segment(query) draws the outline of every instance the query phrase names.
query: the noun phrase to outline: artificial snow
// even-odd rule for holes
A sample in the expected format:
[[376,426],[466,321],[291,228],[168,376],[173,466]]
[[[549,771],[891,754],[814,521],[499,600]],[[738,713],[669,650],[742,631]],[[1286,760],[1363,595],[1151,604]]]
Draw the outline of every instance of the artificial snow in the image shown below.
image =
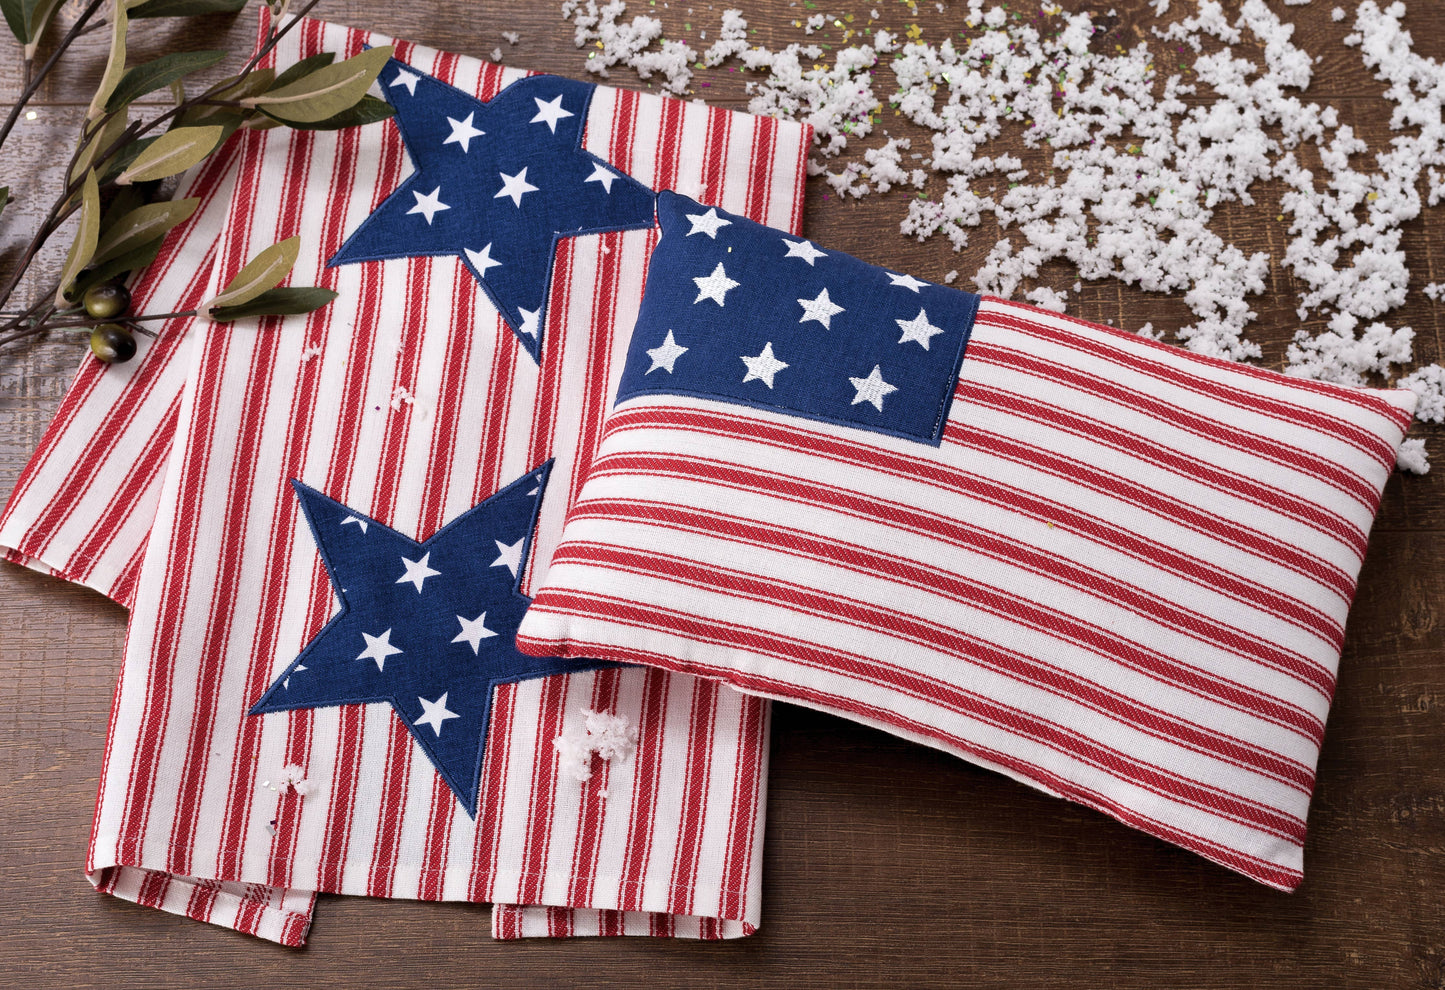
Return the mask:
[[634,753],[639,737],[639,730],[627,717],[583,709],[584,728],[582,732],[565,732],[554,739],[553,744],[558,756],[559,771],[580,783],[591,779],[594,754],[603,761],[626,760]]
[[[867,31],[816,12],[793,23],[803,37],[818,34],[820,43],[796,41],[775,49],[751,44],[742,11],[724,10],[713,46],[700,55],[682,40],[666,39],[658,17],[627,17],[624,0],[567,0],[562,6],[592,73],[626,65],[671,93],[690,94],[694,71],[733,61],[746,76],[750,112],[805,121],[816,133],[808,169],[841,198],[908,191],[900,232],[923,242],[941,236],[958,252],[982,226],[996,239],[970,281],[979,290],[1062,311],[1068,294],[1043,284],[1046,266],[1069,265],[1082,281],[1108,279],[1180,298],[1194,316],[1173,337],[1195,352],[1236,361],[1262,356],[1246,331],[1257,315],[1251,300],[1268,291],[1273,265],[1298,285],[1297,316],[1327,329],[1298,332],[1285,354],[1287,374],[1355,385],[1399,384],[1420,394],[1419,420],[1441,419],[1439,366],[1410,370],[1414,334],[1387,318],[1408,296],[1411,275],[1402,243],[1403,225],[1445,198],[1445,65],[1416,53],[1402,22],[1405,4],[1360,0],[1345,40],[1380,84],[1394,136],[1387,145],[1369,146],[1332,107],[1307,99],[1318,56],[1296,44],[1296,30],[1263,0],[1148,0],[1157,23],[1130,46],[1095,44],[1108,28],[1088,12],[1066,12],[1052,3],[1018,13],[990,0],[967,0],[963,31],[925,42],[921,26],[903,20],[918,8],[873,10]],[[1283,250],[1246,252],[1229,240],[1215,215],[1225,207],[1247,210],[1252,222],[1278,224]],[[921,127],[930,145],[905,137],[872,134],[891,115]],[[1280,193],[1278,204],[1255,201],[1271,179]],[[1019,135],[1033,163],[998,149],[1004,139],[1015,152]],[[1445,299],[1445,283],[1423,288],[1431,301]],[[1333,21],[1351,16],[1335,6]]]

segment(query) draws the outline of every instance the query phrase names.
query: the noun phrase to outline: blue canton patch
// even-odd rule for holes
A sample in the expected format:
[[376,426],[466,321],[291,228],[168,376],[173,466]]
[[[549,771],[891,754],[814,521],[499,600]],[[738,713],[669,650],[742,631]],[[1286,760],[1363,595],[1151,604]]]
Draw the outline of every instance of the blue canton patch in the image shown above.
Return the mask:
[[645,294],[617,394],[618,401],[649,393],[671,393],[718,399],[939,445],[979,301],[976,295],[896,274],[836,251],[824,251],[804,240],[667,191],[658,195],[658,216],[664,233],[651,257]]
[[327,624],[254,705],[248,714],[362,703],[389,702],[470,816],[475,817],[493,690],[497,684],[619,665],[601,661],[527,657],[515,648],[515,632],[530,601],[519,589],[550,461],[457,517],[424,542],[417,542],[298,482],[292,482],[341,604],[340,613]]
[[490,101],[483,101],[393,59],[378,77],[384,97],[396,108],[395,121],[415,170],[360,226],[329,261],[328,266],[412,256],[459,255],[532,357],[538,359],[557,240],[589,233],[651,227],[654,217],[654,192],[580,147],[594,85],[551,76],[533,76],[512,83]]

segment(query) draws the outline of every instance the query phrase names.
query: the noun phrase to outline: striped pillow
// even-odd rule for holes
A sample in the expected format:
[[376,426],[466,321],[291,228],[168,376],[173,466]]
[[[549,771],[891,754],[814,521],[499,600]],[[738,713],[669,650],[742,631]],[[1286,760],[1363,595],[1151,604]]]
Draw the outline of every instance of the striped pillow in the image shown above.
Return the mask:
[[[618,402],[517,642],[527,652],[624,660],[724,679],[743,691],[821,708],[945,750],[1106,814],[1282,890],[1301,882],[1305,821],[1352,596],[1379,498],[1414,403],[1410,392],[1354,390],[1218,361],[1058,314],[921,282],[793,241],[736,215],[699,237],[696,206],[664,195],[658,209],[663,225]],[[945,398],[934,436],[887,417],[903,401],[943,380]],[[896,370],[932,353],[934,368]]]

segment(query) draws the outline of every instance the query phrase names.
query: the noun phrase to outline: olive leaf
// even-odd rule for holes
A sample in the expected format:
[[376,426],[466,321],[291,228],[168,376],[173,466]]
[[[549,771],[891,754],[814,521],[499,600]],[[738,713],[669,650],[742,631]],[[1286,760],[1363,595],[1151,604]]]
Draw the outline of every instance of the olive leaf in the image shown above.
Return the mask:
[[9,186],[0,186],[0,212],[3,212],[4,208],[8,205],[11,200]]
[[393,117],[396,109],[385,101],[365,94],[358,103],[332,117],[310,123],[292,122],[285,122],[273,117],[263,109],[262,113],[271,119],[273,126],[286,123],[294,130],[338,130],[356,126],[361,126]]
[[99,238],[91,264],[103,263],[159,238],[191,216],[199,205],[199,197],[143,205],[126,213],[105,229]]
[[332,64],[336,53],[328,52],[323,52],[300,60],[292,65],[275,77],[273,85],[278,88],[285,86],[322,67]]
[[33,58],[36,44],[62,0],[0,0],[0,9],[17,40],[25,47],[25,58]]
[[207,68],[221,61],[228,53],[221,50],[171,53],[130,69],[118,82],[106,103],[106,112],[114,112],[149,92],[168,86],[189,73]]
[[111,43],[105,69],[87,112],[87,119],[96,119],[103,115],[111,94],[123,76],[126,56],[127,15],[125,5],[121,3],[115,3],[112,10],[112,30]]
[[205,158],[220,143],[223,127],[216,125],[211,126],[179,127],[162,135],[137,156],[131,164],[115,181],[120,185],[163,178],[180,173]]
[[107,262],[87,269],[77,278],[71,296],[75,298],[81,297],[92,286],[110,281],[128,272],[147,266],[155,260],[164,242],[164,236],[118,256]]
[[392,54],[392,46],[382,46],[367,50],[347,60],[322,67],[287,85],[268,90],[264,93],[240,100],[243,106],[262,108],[271,116],[289,122],[315,122],[332,117],[356,104],[371,85]]
[[130,16],[136,18],[170,17],[175,16],[195,16],[222,13],[234,13],[243,9],[248,0],[143,0],[133,6]]
[[299,253],[300,236],[294,236],[262,250],[228,282],[221,292],[198,308],[201,315],[211,317],[217,308],[238,306],[252,300],[274,287],[288,275]]
[[219,322],[224,322],[256,316],[291,315],[308,313],[327,305],[339,295],[336,291],[314,287],[282,287],[264,292],[243,304],[217,307],[211,310],[211,318]]
[[256,69],[244,74],[229,77],[216,85],[212,98],[220,100],[238,100],[261,93],[273,85],[276,76],[274,68]]
[[93,170],[86,174],[81,190],[80,224],[74,241],[71,246],[63,268],[56,300],[58,306],[66,306],[66,291],[79,273],[94,255],[97,243],[101,210],[97,180]]
[[123,111],[119,111],[101,121],[87,121],[82,124],[82,140],[86,140],[86,135],[91,135],[81,150],[71,171],[71,182],[79,177],[96,162],[99,155],[114,144],[124,131],[128,122],[128,115]]

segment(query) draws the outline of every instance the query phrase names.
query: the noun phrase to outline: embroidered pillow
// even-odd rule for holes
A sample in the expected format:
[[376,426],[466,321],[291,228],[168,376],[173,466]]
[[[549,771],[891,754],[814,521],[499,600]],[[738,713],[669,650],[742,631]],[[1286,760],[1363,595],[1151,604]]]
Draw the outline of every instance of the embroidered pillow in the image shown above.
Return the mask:
[[1354,390],[1217,361],[1079,320],[902,276],[666,193],[658,206],[663,227],[614,411],[517,642],[528,653],[611,658],[722,678],[743,691],[818,707],[942,749],[1105,813],[1282,890],[1300,883],[1306,815],[1350,603],[1374,514],[1414,401],[1408,392]]

